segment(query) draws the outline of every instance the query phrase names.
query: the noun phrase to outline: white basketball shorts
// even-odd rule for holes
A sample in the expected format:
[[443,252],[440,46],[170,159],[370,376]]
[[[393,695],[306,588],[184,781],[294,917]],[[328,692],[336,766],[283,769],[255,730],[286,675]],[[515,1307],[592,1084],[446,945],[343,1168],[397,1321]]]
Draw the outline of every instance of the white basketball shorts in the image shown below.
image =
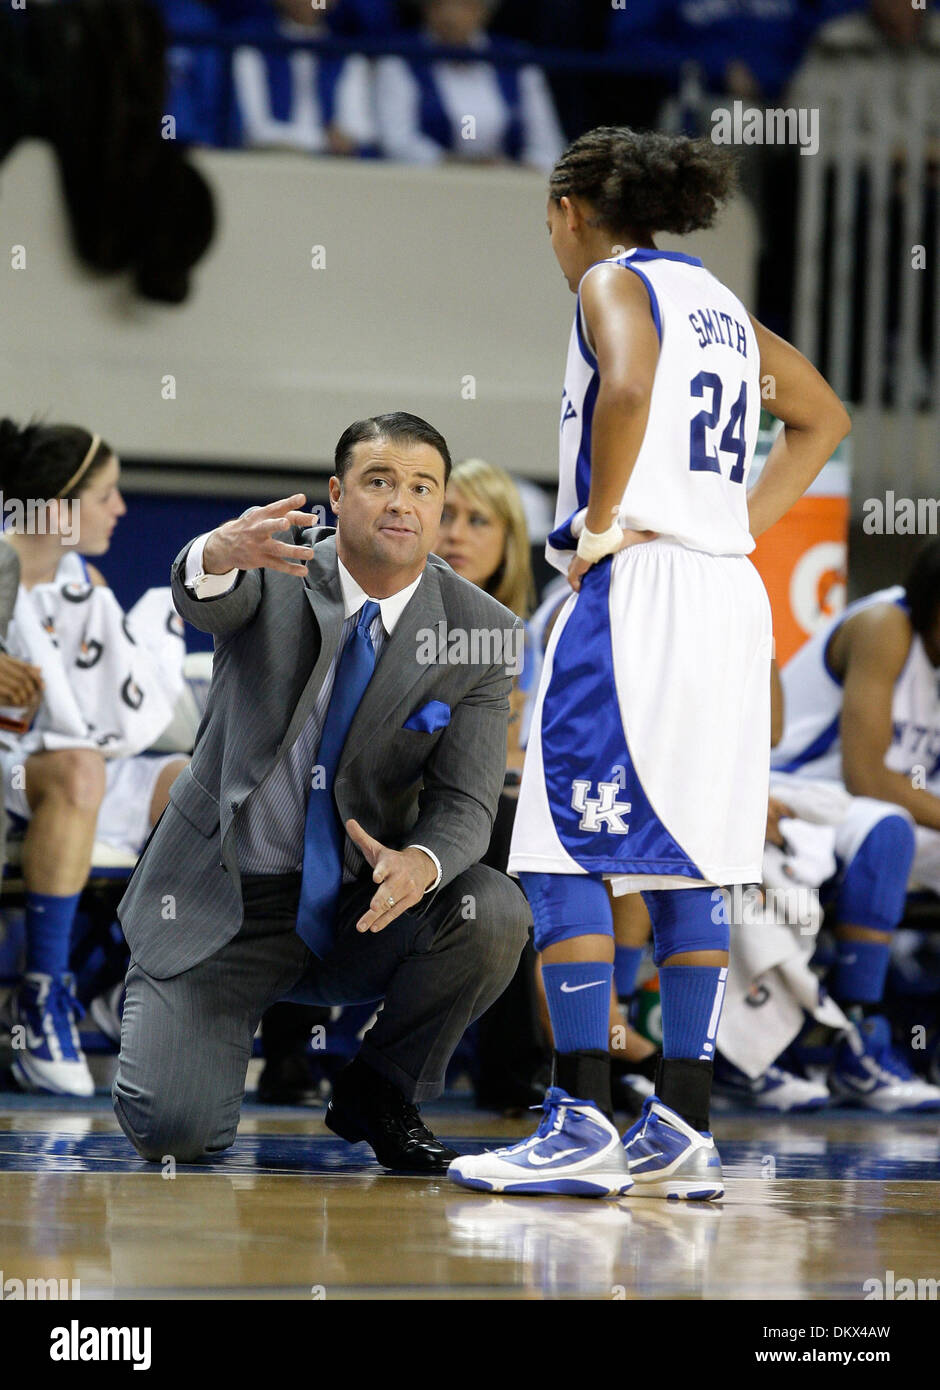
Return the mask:
[[[139,854],[150,832],[150,806],[158,779],[165,766],[187,755],[175,753],[155,756],[140,755],[105,760],[106,790],[99,810],[95,840],[131,854]],[[28,821],[32,814],[24,787],[12,775],[13,769],[23,758],[18,750],[7,750],[0,753],[0,773],[3,777],[5,808]]]
[[508,867],[510,873],[531,872],[603,874],[616,892],[760,882],[768,800],[772,631],[770,606],[762,581],[747,556],[714,556],[662,538],[633,546],[592,566],[559,615],[548,644],[531,726]]

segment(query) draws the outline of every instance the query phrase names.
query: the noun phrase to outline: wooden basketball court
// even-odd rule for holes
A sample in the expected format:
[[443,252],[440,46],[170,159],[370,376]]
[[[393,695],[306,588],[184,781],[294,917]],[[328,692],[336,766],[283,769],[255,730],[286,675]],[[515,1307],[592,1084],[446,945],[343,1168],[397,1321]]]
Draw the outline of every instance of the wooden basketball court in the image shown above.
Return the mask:
[[[325,1130],[321,1112],[264,1108],[247,1099],[235,1147],[213,1164],[163,1169],[139,1161],[116,1124],[105,1094],[83,1103],[0,1093],[0,1267],[3,1279],[78,1279],[81,1298],[200,1299],[671,1299],[864,1300],[873,1280],[940,1277],[940,1117],[868,1117],[846,1110],[780,1118],[733,1111],[714,1117],[728,1185],[721,1204],[689,1205],[626,1197],[619,1201],[489,1197],[437,1180],[387,1175],[363,1145],[348,1146]],[[474,1110],[460,1097],[425,1109],[436,1133],[471,1152],[531,1132],[532,1117],[510,1120]]]

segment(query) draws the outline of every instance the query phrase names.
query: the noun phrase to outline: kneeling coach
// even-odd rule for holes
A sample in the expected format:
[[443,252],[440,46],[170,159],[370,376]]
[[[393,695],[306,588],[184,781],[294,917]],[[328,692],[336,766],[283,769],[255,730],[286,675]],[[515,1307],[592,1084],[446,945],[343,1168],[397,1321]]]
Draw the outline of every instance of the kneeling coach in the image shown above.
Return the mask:
[[451,460],[439,432],[415,416],[397,413],[356,422],[339,439],[330,491],[337,529],[315,528],[300,495],[251,511],[186,546],[173,565],[172,585],[179,614],[214,637],[213,680],[191,763],[172,786],[169,804],[139,861],[118,911],[131,951],[114,1105],[124,1132],[145,1159],[190,1161],[225,1150],[235,1137],[255,1030],[266,1007],[283,998],[328,1005],[383,1001],[357,1057],[336,1080],[325,1123],[347,1141],[367,1140],[384,1166],[401,1171],[443,1172],[454,1155],[426,1127],[416,1105],[440,1095],[447,1063],[464,1029],[498,997],[514,972],[531,918],[526,900],[512,880],[482,865],[504,772],[511,677],[504,660],[427,661],[426,632],[497,630],[514,651],[519,619],[432,554]]

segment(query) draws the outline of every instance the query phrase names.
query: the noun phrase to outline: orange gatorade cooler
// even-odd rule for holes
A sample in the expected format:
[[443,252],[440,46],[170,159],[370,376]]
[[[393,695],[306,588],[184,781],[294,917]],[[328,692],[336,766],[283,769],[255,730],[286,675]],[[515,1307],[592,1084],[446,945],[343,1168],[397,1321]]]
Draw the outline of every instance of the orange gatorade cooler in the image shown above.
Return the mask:
[[[845,607],[846,598],[850,471],[843,444],[807,491],[777,524],[761,536],[751,557],[767,588],[773,612],[776,659],[782,667],[811,635]],[[771,443],[771,436],[762,434],[749,479],[750,486],[757,478]]]

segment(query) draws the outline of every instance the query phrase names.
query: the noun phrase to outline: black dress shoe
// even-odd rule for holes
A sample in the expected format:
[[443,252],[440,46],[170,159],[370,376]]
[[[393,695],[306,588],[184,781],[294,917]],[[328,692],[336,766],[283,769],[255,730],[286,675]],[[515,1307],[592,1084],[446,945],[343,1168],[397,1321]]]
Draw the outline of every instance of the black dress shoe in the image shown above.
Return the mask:
[[257,1099],[261,1104],[277,1105],[316,1106],[323,1103],[305,1056],[290,1054],[283,1057],[267,1060],[258,1081]]
[[441,1144],[422,1120],[417,1106],[407,1101],[395,1086],[363,1063],[356,1059],[337,1076],[325,1118],[326,1125],[336,1134],[352,1143],[364,1140],[371,1146],[379,1162],[391,1171],[442,1175],[458,1154]]

